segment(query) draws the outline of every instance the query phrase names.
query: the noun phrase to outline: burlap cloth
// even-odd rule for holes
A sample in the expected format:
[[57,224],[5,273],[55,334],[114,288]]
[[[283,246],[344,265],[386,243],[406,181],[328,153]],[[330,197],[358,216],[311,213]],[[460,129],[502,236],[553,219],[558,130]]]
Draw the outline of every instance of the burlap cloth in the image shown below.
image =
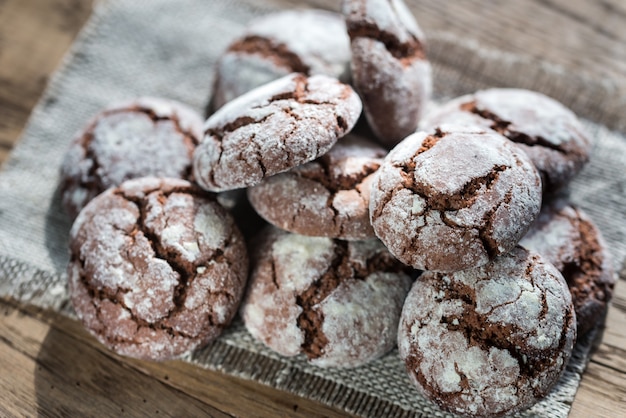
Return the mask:
[[[65,267],[67,260],[67,239],[70,223],[61,210],[57,187],[60,162],[71,138],[89,117],[109,102],[140,95],[162,96],[180,100],[202,111],[209,98],[216,58],[254,15],[271,11],[271,1],[231,0],[138,1],[110,0],[100,4],[35,109],[22,138],[0,175],[0,295],[73,315],[67,300]],[[441,99],[493,86],[513,86],[535,89],[558,99],[581,116],[596,142],[592,162],[572,185],[572,200],[586,211],[597,223],[610,247],[616,266],[620,266],[626,254],[626,152],[625,123],[615,109],[611,86],[565,73],[556,68],[497,51],[488,51],[444,33],[430,34],[429,54],[434,66],[436,99]],[[256,343],[238,320],[221,338],[210,346],[183,359],[198,365],[255,380],[365,416],[449,416],[422,398],[411,385],[395,350],[372,364],[352,370],[327,370],[309,366],[302,358],[283,359]],[[567,415],[589,356],[595,331],[580,340],[563,377],[547,398],[519,416],[563,417]]]

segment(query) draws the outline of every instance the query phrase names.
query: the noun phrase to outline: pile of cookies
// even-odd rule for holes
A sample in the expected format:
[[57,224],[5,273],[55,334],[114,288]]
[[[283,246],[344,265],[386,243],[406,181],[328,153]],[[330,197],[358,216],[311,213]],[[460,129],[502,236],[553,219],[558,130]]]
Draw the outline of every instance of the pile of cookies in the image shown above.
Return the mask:
[[611,297],[615,279],[605,245],[591,219],[567,201],[567,185],[588,161],[592,144],[573,112],[540,93],[514,89],[491,89],[456,98],[424,115],[433,86],[421,30],[401,0],[344,0],[341,14],[312,9],[271,14],[251,22],[244,36],[232,42],[218,62],[207,121],[183,104],[166,99],[142,98],[110,106],[94,116],[72,143],[61,168],[61,191],[64,208],[74,221],[70,234],[69,290],[74,309],[87,328],[105,345],[120,354],[154,360],[172,359],[213,341],[239,311],[250,334],[283,356],[304,355],[314,365],[325,367],[358,367],[387,353],[397,344],[411,380],[421,393],[448,411],[470,416],[498,416],[525,409],[547,394],[564,370],[576,339],[600,320]]

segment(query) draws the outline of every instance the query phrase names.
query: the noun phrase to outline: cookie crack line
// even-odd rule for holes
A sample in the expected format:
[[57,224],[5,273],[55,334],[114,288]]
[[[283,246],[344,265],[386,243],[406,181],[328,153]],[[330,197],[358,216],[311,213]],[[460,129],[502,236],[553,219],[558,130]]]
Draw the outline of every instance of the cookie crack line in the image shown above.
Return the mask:
[[226,135],[248,125],[262,123],[273,115],[269,114],[257,119],[249,116],[240,116],[229,122],[228,122],[220,127],[214,128],[210,128],[205,130],[205,135],[209,135],[214,138],[220,143]]
[[320,309],[315,308],[324,300],[340,285],[344,278],[339,273],[341,266],[345,266],[347,262],[348,252],[348,248],[347,243],[343,242],[335,241],[335,252],[330,264],[324,273],[305,290],[296,296],[296,304],[301,308],[301,312],[297,319],[297,326],[301,329],[304,334],[304,340],[301,345],[301,350],[306,354],[309,359],[319,358],[324,354],[324,350],[329,341],[323,332],[321,324],[323,324],[324,316]]
[[323,355],[325,346],[329,343],[322,330],[324,315],[319,306],[327,298],[343,283],[350,280],[365,280],[374,272],[389,272],[398,273],[410,269],[400,263],[387,252],[380,252],[367,258],[365,265],[352,259],[349,242],[341,240],[333,240],[335,248],[334,256],[326,270],[305,290],[296,296],[296,303],[302,310],[297,319],[298,326],[304,333],[304,340],[301,346],[302,351],[306,354],[309,359],[314,359]]
[[400,61],[403,65],[408,66],[414,61],[419,60],[426,60],[425,48],[421,42],[413,34],[409,34],[411,39],[407,42],[401,42],[393,33],[380,29],[376,24],[367,22],[348,22],[348,33],[351,40],[358,38],[368,38],[382,43],[390,54]]
[[477,115],[482,118],[492,122],[491,129],[501,134],[513,142],[531,147],[538,146],[553,150],[562,154],[567,154],[567,151],[558,145],[551,142],[542,136],[531,136],[519,131],[510,128],[512,122],[501,119],[498,115],[485,109],[479,109],[476,102],[472,101],[460,105],[460,109]]
[[451,193],[441,193],[433,189],[430,185],[421,183],[415,181],[415,161],[397,163],[395,167],[401,170],[403,174],[403,187],[410,190],[415,194],[424,199],[428,209],[444,212],[445,211],[454,211],[470,207],[481,194],[477,193],[481,190],[489,191],[497,181],[501,173],[512,167],[502,164],[494,165],[488,173],[481,176],[474,177],[470,180],[458,191]]
[[310,67],[303,62],[297,54],[290,50],[288,46],[283,43],[276,43],[269,39],[256,35],[251,35],[243,38],[230,46],[228,52],[232,52],[259,55],[270,60],[276,65],[287,68],[292,72],[298,72],[308,74],[310,73]]
[[356,190],[356,187],[362,183],[365,179],[376,172],[380,168],[381,160],[373,158],[362,166],[362,170],[349,176],[341,175],[335,177],[332,173],[332,164],[329,156],[326,154],[312,161],[320,166],[322,173],[320,174],[316,173],[315,170],[305,171],[296,171],[298,176],[321,184],[324,187],[333,195],[342,190]]
[[[448,331],[458,331],[464,335],[469,346],[476,346],[483,350],[489,347],[494,347],[505,350],[518,362],[521,379],[525,381],[536,378],[543,370],[550,366],[551,361],[556,358],[553,354],[561,351],[566,341],[566,332],[561,337],[557,347],[550,347],[546,349],[532,349],[522,350],[522,345],[512,337],[516,334],[522,334],[526,332],[514,323],[502,324],[495,324],[488,321],[488,314],[480,314],[476,312],[476,295],[474,289],[461,283],[456,282],[445,287],[446,299],[461,300],[466,307],[462,316],[459,320],[458,325],[444,317],[440,319],[440,323],[445,323]],[[532,356],[532,363],[528,361],[528,356]],[[483,333],[476,333],[477,329],[483,330]],[[571,316],[569,310],[565,316]],[[443,277],[439,273],[436,277]],[[520,292],[516,300],[521,296]],[[503,306],[507,304],[499,304]]]
[[[72,262],[78,261],[80,265],[81,269],[79,281],[87,291],[90,297],[92,305],[96,311],[97,318],[101,324],[105,323],[102,319],[102,315],[101,308],[96,299],[100,301],[107,300],[112,303],[119,306],[129,314],[131,319],[136,325],[138,331],[141,327],[157,330],[161,330],[169,334],[172,338],[181,337],[189,339],[195,338],[195,336],[190,335],[182,331],[176,330],[172,327],[164,324],[160,321],[153,323],[148,322],[137,317],[131,309],[127,307],[124,301],[119,295],[121,293],[129,293],[131,289],[120,288],[116,289],[115,293],[107,292],[105,288],[97,288],[90,284],[84,273],[84,259],[73,257]],[[116,336],[112,338],[92,328],[91,329],[103,338],[110,342],[117,343],[129,343],[135,345],[137,341]]]
[[[160,259],[166,262],[179,277],[178,283],[175,287],[174,291],[173,300],[174,308],[168,311],[167,317],[157,323],[161,325],[162,321],[168,319],[183,310],[188,290],[190,283],[197,277],[193,273],[198,266],[195,264],[202,264],[202,267],[210,268],[213,263],[206,266],[206,262],[199,261],[191,265],[191,270],[177,260],[180,255],[173,251],[168,251],[163,248],[160,238],[145,225],[146,209],[146,204],[145,199],[137,198],[120,192],[122,197],[136,205],[139,211],[139,216],[137,220],[137,230],[141,232],[146,238],[152,248],[156,258]],[[181,192],[195,196],[205,196],[201,191],[193,189],[180,189],[174,188],[166,192],[157,188],[146,191],[146,195],[154,193],[161,193],[162,198],[167,198],[172,194]],[[229,263],[221,249],[215,249],[214,251],[205,255],[202,260],[206,261],[209,258],[214,261],[226,260]],[[225,241],[227,245],[231,237],[227,237]]]

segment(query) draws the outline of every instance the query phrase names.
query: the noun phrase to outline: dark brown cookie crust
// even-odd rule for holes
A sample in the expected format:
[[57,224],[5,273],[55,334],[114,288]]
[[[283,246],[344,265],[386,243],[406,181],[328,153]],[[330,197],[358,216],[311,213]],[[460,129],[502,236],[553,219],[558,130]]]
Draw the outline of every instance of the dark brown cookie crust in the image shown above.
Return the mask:
[[499,89],[493,88],[457,98],[430,113],[421,123],[421,129],[430,130],[446,123],[473,125],[491,129],[505,136],[520,147],[530,158],[540,173],[544,191],[551,193],[556,192],[568,183],[584,166],[589,160],[592,144],[582,125],[575,115],[563,105],[549,97],[533,91],[518,89]]
[[541,201],[540,179],[535,169],[525,155],[502,136],[478,130],[453,130],[445,132],[439,130],[433,135],[422,132],[409,136],[390,152],[375,175],[370,196],[370,217],[375,233],[399,260],[420,270],[454,271],[483,265],[498,255],[506,253],[516,245],[539,213]]
[[574,310],[566,284],[559,272],[543,258],[520,247],[480,268],[450,273],[427,272],[418,278],[408,295],[404,306],[398,333],[399,352],[406,365],[408,373],[420,392],[446,410],[468,416],[486,417],[500,416],[527,408],[546,395],[560,377],[571,354],[576,336],[576,322]]
[[248,197],[255,210],[267,221],[280,228],[296,233],[311,236],[321,236],[351,240],[371,238],[375,236],[369,220],[369,191],[374,172],[378,169],[386,152],[383,148],[362,138],[350,134],[343,138],[326,154],[313,161],[286,172],[267,178],[258,185],[248,189]]
[[259,183],[264,178],[287,170],[310,161],[329,151],[336,141],[352,129],[361,112],[361,102],[351,87],[329,77],[320,75],[308,77],[297,72],[253,90],[228,103],[206,121],[204,139],[194,152],[193,172],[196,180],[201,187],[211,191],[220,191],[251,186]]
[[578,334],[583,335],[596,325],[602,318],[612,297],[616,279],[609,254],[600,232],[590,218],[579,208],[570,204],[565,199],[557,199],[542,207],[541,213],[524,238],[520,241],[520,245],[541,254],[561,272],[567,283],[571,293],[577,317]]
[[108,190],[91,201],[79,215],[71,229],[70,248],[71,257],[68,269],[70,296],[76,312],[88,330],[102,343],[119,354],[146,359],[161,360],[176,357],[205,344],[217,337],[230,322],[237,310],[247,278],[248,260],[243,239],[229,214],[214,199],[198,188],[183,180],[144,178],[123,183],[120,187]]
[[405,267],[391,256],[378,240],[346,241],[292,234],[269,226],[258,241],[252,256],[253,267],[248,290],[241,309],[246,326],[252,335],[273,350],[285,356],[305,354],[311,363],[323,367],[355,367],[379,357],[392,348],[395,343],[397,324],[403,300],[410,283]]
[[416,130],[421,114],[432,91],[431,67],[426,58],[424,47],[424,37],[410,12],[401,0],[345,0],[342,5],[351,42],[352,59],[351,64],[353,83],[363,100],[365,114],[372,129],[380,141],[388,147],[392,147]]
[[192,154],[202,135],[202,121],[199,115],[184,105],[175,101],[143,97],[132,101],[113,105],[97,114],[75,138],[66,155],[61,168],[61,179],[60,190],[64,209],[74,219],[84,205],[107,188],[117,186],[126,180],[147,176],[173,177],[191,180],[191,166]]

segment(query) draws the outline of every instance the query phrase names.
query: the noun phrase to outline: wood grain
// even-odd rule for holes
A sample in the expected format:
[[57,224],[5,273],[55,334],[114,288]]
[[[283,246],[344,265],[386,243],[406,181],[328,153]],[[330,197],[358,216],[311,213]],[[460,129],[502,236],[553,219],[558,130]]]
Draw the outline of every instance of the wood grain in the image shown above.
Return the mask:
[[[345,414],[312,401],[293,396],[253,382],[198,368],[182,362],[150,363],[122,358],[107,351],[85,332],[77,322],[53,313],[7,301],[0,301],[0,416],[146,416],[190,415],[211,416],[341,416]],[[523,54],[542,62],[548,62],[614,87],[614,94],[622,100],[626,94],[626,3],[621,0],[533,0],[507,1],[451,0],[443,2],[428,0],[406,0],[428,36],[437,36],[446,33],[478,42],[485,47]],[[91,12],[93,0],[0,0],[0,164],[6,159],[50,76]],[[626,285],[622,279],[616,288],[616,294],[606,319],[606,325],[574,401],[571,417],[615,417],[623,410],[626,399]],[[317,7],[337,9],[337,0],[264,0],[278,7]]]
[[0,383],[0,417],[37,415],[53,417],[84,416],[196,416],[227,417],[235,416],[278,417],[344,417],[349,415],[319,403],[298,397],[249,381],[206,370],[178,361],[159,363],[141,361],[118,356],[103,347],[76,322],[57,313],[0,299],[0,370],[4,370]]
[[46,86],[48,78],[58,65],[63,55],[80,29],[91,13],[93,0],[0,0],[0,163],[6,159],[8,152],[17,140],[31,111]]

